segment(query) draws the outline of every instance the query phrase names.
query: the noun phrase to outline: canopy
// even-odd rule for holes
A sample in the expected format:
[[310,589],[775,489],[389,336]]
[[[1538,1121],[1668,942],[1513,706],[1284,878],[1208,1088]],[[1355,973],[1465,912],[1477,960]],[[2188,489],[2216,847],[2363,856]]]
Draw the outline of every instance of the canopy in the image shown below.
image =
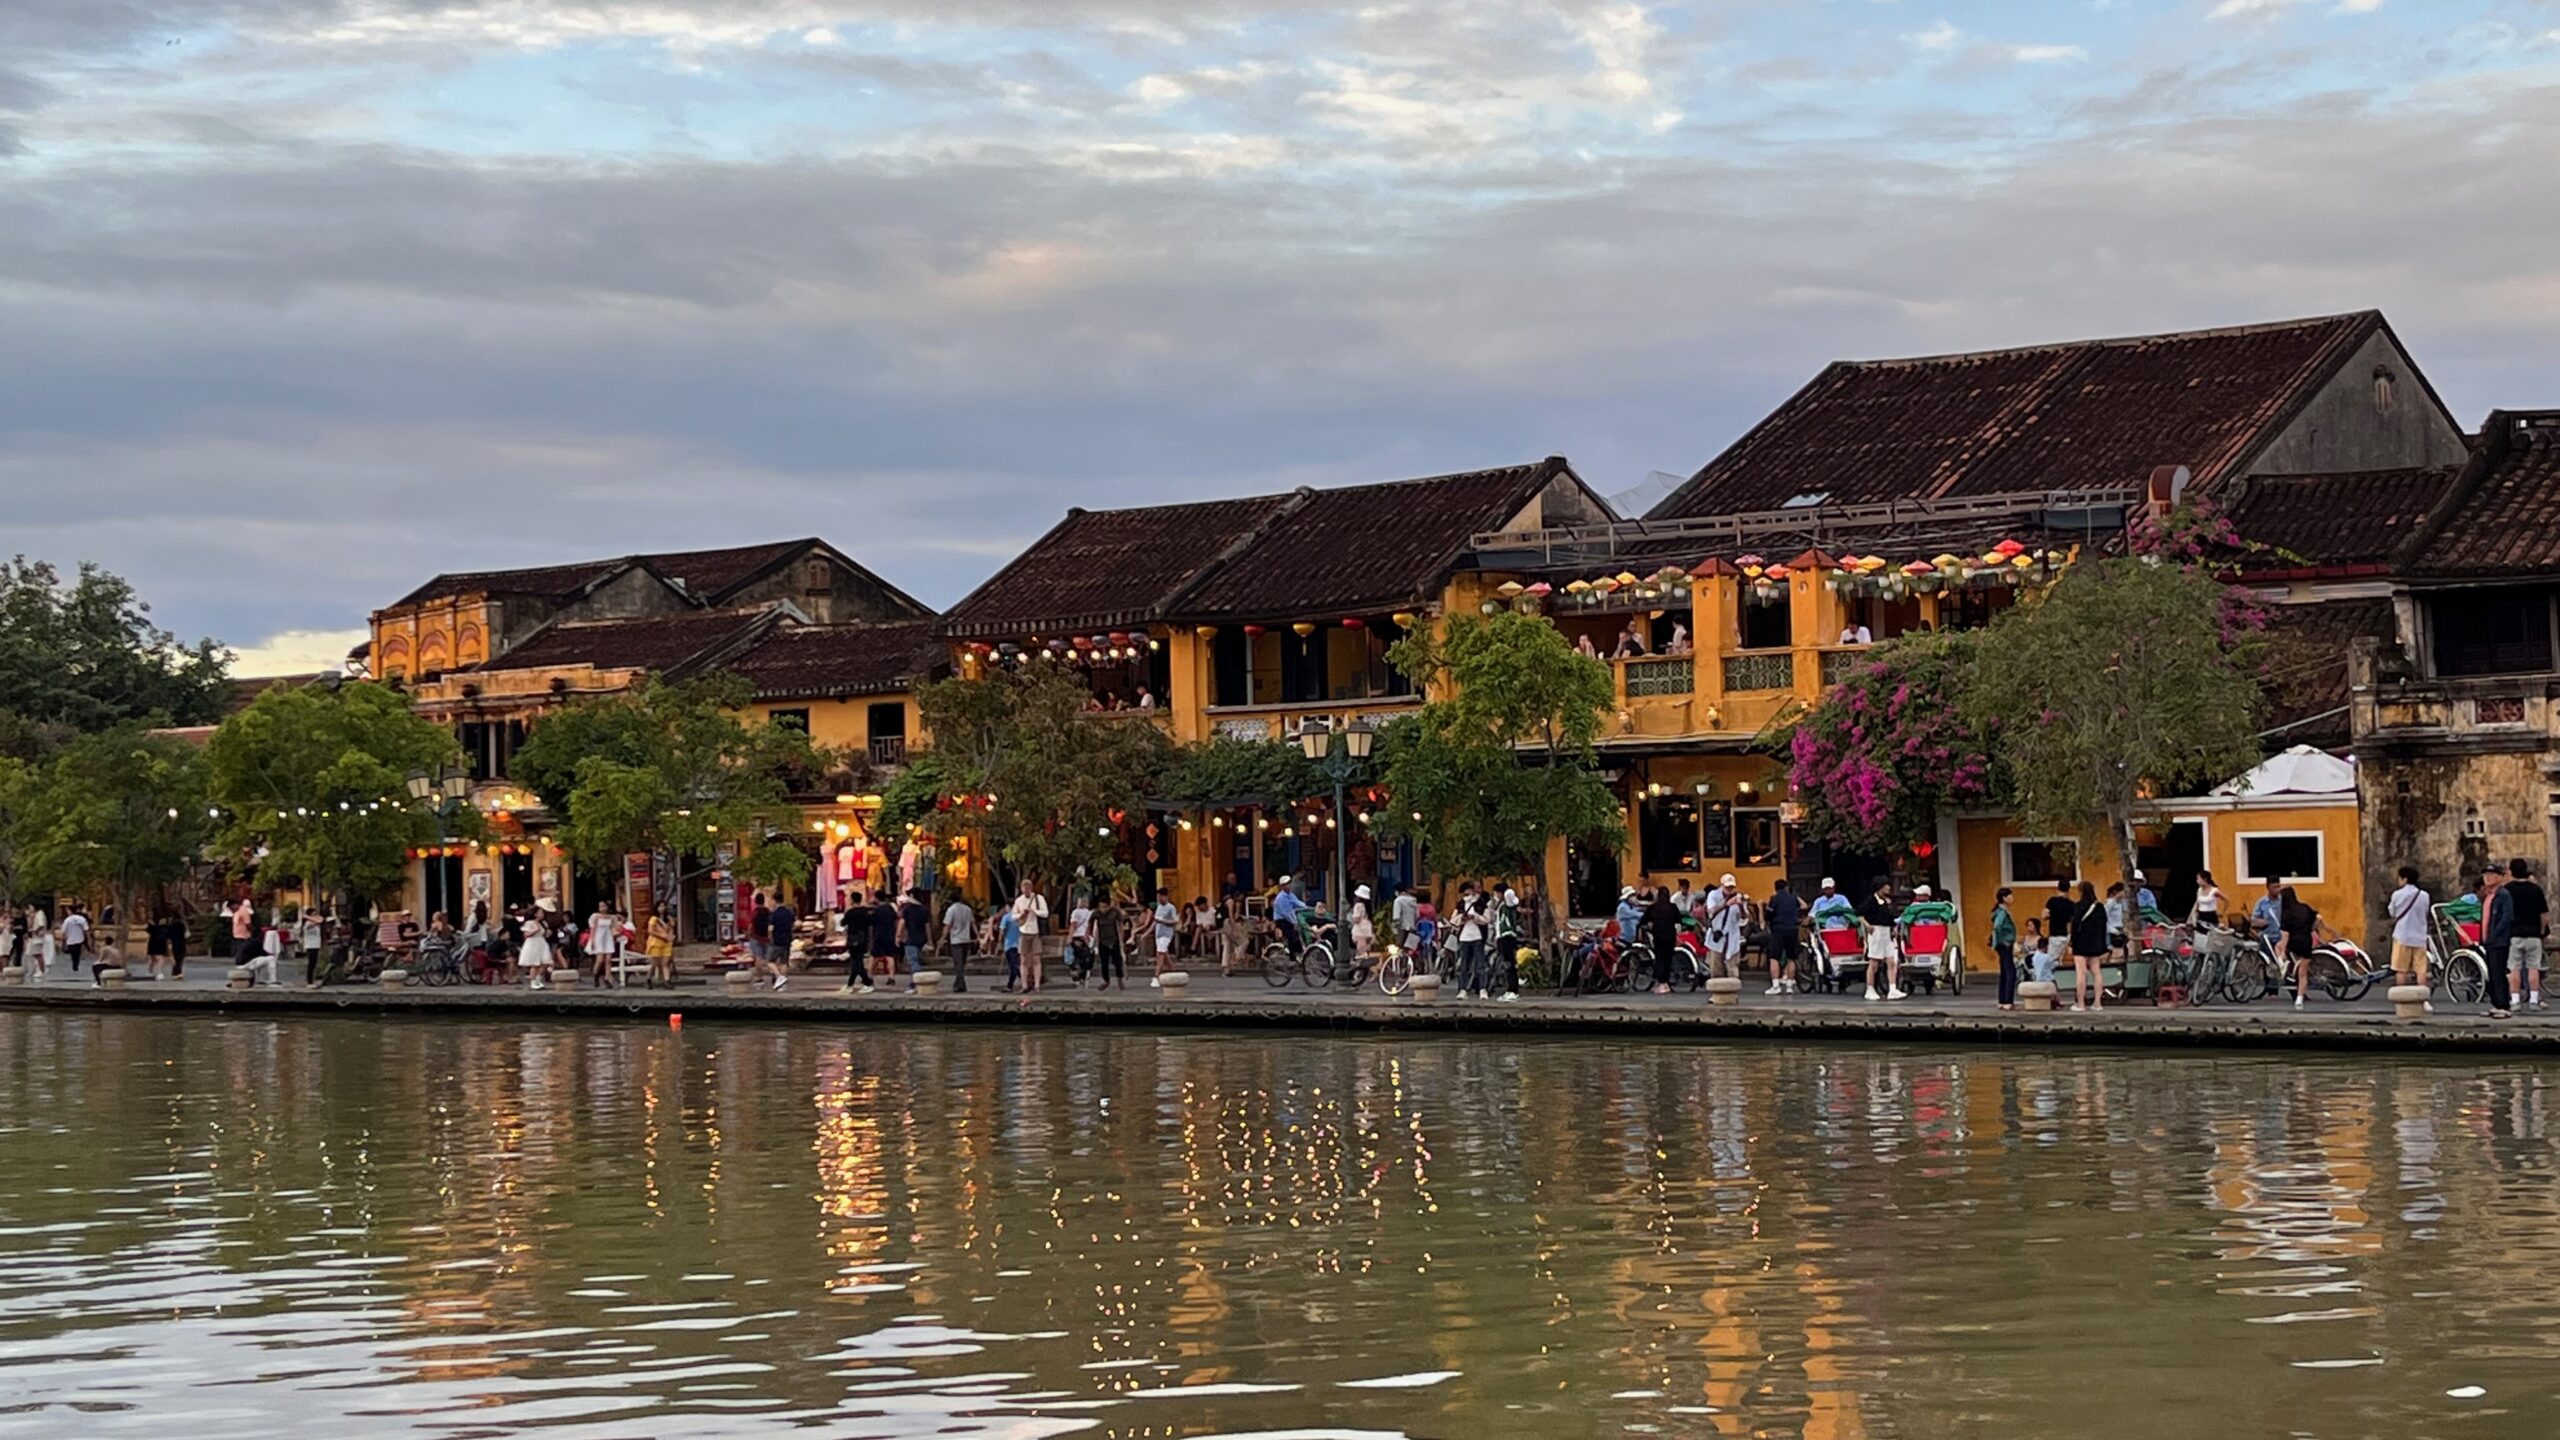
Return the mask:
[[2316,795],[2353,795],[2357,784],[2354,764],[2312,746],[2298,745],[2277,754],[2242,775],[2215,788],[2211,795],[2243,798],[2291,794]]

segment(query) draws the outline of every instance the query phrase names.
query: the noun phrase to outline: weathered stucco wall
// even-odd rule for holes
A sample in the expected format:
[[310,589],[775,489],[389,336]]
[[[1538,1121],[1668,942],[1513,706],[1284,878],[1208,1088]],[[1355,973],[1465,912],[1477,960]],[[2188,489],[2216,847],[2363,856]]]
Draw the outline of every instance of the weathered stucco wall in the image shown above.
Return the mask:
[[[2329,473],[2461,463],[2468,455],[2461,434],[2430,398],[2414,366],[2385,333],[2377,333],[2343,366],[2250,469],[2260,474]],[[2376,369],[2386,370],[2391,378],[2391,402],[2387,407],[2377,404]]]

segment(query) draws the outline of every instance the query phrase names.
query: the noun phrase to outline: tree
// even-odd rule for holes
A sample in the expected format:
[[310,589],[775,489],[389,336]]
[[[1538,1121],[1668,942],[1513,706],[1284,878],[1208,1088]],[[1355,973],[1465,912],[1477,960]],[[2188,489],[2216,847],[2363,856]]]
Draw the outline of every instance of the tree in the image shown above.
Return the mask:
[[377,683],[344,683],[272,688],[222,723],[206,745],[207,789],[218,820],[216,843],[232,854],[254,857],[260,879],[270,884],[305,883],[334,900],[343,913],[352,913],[354,899],[379,900],[404,883],[409,849],[432,841],[434,820],[407,798],[404,778],[412,769],[432,769],[459,761],[458,748],[451,734],[413,715],[402,695]]
[[1624,822],[1618,799],[1598,773],[1595,746],[1616,696],[1608,667],[1578,652],[1553,625],[1538,617],[1504,612],[1487,618],[1452,617],[1438,638],[1419,630],[1391,647],[1388,661],[1438,694],[1414,717],[1389,727],[1380,746],[1391,804],[1386,831],[1419,840],[1443,874],[1538,875],[1551,837],[1615,849],[1624,843]]
[[1962,703],[1979,647],[1979,632],[1914,634],[1888,643],[1854,666],[1795,727],[1790,743],[1792,791],[1803,807],[1806,834],[1853,850],[1881,854],[1933,836],[1940,810],[1989,799],[1994,781],[1986,737]]
[[0,565],[0,747],[32,760],[76,734],[95,732],[129,721],[150,720],[163,725],[211,724],[221,714],[227,653],[208,639],[185,645],[150,622],[149,610],[126,581],[93,565],[84,565],[67,585],[51,565],[18,556]]
[[794,811],[791,797],[794,780],[823,771],[825,762],[798,728],[745,721],[740,712],[750,695],[744,681],[720,676],[672,684],[650,681],[628,692],[576,701],[536,723],[514,758],[513,772],[560,819],[556,834],[583,870],[611,876],[629,853],[670,854],[708,870],[722,843],[737,846],[736,873],[764,885],[805,882],[812,869],[811,857],[795,843],[764,844]]
[[2134,816],[2146,798],[2219,782],[2259,760],[2255,717],[2261,700],[2249,636],[2227,630],[2224,586],[2209,575],[2150,557],[2081,560],[2050,591],[2001,617],[1984,635],[1967,708],[1992,736],[2012,785],[2014,810],[2028,829],[2086,837],[2102,832],[2114,838],[2128,892],[2136,888]]
[[1059,667],[1032,667],[1017,671],[999,669],[979,679],[955,678],[928,686],[918,694],[923,727],[934,737],[932,754],[941,788],[927,825],[937,834],[970,833],[1013,870],[1047,886],[1063,883],[1081,869],[1096,875],[1117,874],[1121,829],[1133,815],[1142,816],[1149,789],[1169,762],[1170,744],[1144,712],[1095,713],[1088,709],[1089,691],[1079,678]]
[[1156,793],[1175,803],[1193,806],[1247,803],[1282,804],[1330,793],[1331,780],[1293,743],[1245,740],[1220,736],[1178,749],[1159,780]]
[[76,892],[106,891],[115,902],[120,923],[131,924],[135,893],[182,879],[201,854],[211,827],[206,811],[204,754],[184,740],[150,734],[137,721],[72,741],[20,784],[12,827],[23,877],[35,887]]
[[19,867],[16,832],[31,771],[24,762],[6,753],[0,753],[0,907],[14,903],[19,893]]

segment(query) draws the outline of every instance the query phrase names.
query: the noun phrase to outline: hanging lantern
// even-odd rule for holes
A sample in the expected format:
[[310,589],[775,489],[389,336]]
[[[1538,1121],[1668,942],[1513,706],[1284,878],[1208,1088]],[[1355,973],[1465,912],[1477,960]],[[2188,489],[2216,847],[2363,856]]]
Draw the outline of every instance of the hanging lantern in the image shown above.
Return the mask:
[[1398,612],[1390,617],[1399,628],[1410,628],[1415,622],[1417,618],[1413,612]]
[[1523,592],[1527,587],[1517,580],[1508,580],[1496,587],[1498,593],[1506,598],[1515,597]]
[[1547,582],[1541,581],[1529,586],[1527,593],[1533,596],[1542,598],[1551,594],[1554,587]]
[[1639,583],[1639,578],[1630,572],[1622,572],[1613,577],[1619,587],[1631,587]]
[[1243,633],[1249,638],[1256,638],[1266,633],[1265,627],[1253,624],[1246,624],[1242,628]]
[[1215,625],[1200,625],[1195,628],[1195,635],[1202,640],[1212,640],[1218,632]]
[[1993,548],[1994,552],[2005,558],[2012,558],[2020,555],[2028,548],[2013,539],[2002,539]]
[[1365,621],[1358,617],[1345,617],[1339,622],[1342,628],[1350,630],[1365,630]]
[[1312,622],[1294,622],[1291,627],[1292,631],[1302,638],[1311,637],[1317,630],[1317,625]]

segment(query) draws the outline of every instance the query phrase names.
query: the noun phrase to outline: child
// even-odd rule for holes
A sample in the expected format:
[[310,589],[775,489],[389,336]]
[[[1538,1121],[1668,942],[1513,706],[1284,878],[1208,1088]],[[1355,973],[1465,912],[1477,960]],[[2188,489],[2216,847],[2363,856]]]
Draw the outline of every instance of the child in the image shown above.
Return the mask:
[[2025,922],[2026,946],[2030,959],[2033,979],[2041,983],[2051,983],[2056,967],[2056,955],[2054,949],[2048,944],[2043,919],[2031,916]]

